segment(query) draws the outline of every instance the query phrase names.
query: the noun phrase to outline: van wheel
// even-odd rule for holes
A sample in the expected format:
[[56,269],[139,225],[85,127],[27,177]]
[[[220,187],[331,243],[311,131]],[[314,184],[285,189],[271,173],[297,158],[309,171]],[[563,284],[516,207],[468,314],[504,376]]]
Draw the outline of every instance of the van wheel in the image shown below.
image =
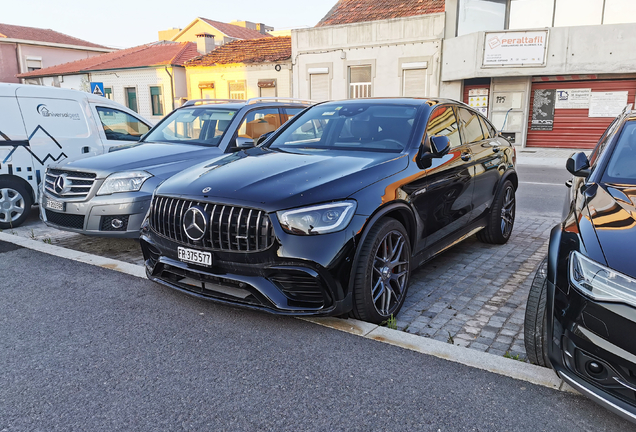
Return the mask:
[[515,190],[511,181],[506,180],[497,194],[494,199],[492,208],[488,217],[488,223],[486,227],[477,233],[477,237],[481,242],[493,244],[503,244],[507,242],[511,235],[515,219],[515,211],[516,207]]
[[524,324],[524,343],[528,360],[532,363],[540,366],[551,367],[548,355],[547,317],[546,310],[547,282],[547,256],[539,266],[532,282],[526,308]]
[[8,229],[16,227],[22,224],[28,216],[33,203],[28,189],[19,181],[9,179],[0,181],[0,229]]
[[410,271],[411,249],[409,238],[406,230],[401,223],[394,219],[388,218],[381,221],[373,227],[362,245],[358,264],[355,272],[353,314],[356,318],[373,323],[380,324],[397,315],[403,304],[407,293]]

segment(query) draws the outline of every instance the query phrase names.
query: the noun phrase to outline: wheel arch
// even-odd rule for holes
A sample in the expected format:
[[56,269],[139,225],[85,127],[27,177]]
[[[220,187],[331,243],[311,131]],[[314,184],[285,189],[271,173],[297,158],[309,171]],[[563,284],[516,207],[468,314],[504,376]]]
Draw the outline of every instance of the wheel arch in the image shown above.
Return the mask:
[[16,181],[22,184],[30,194],[31,196],[30,197],[32,201],[32,203],[36,203],[36,196],[35,192],[32,187],[27,181],[20,177],[14,175],[8,174],[3,174],[1,175],[0,176],[0,183],[4,181]]
[[497,191],[498,191],[506,180],[510,180],[512,183],[515,190],[515,192],[518,188],[519,183],[518,176],[516,171],[512,169],[505,171],[498,185]]

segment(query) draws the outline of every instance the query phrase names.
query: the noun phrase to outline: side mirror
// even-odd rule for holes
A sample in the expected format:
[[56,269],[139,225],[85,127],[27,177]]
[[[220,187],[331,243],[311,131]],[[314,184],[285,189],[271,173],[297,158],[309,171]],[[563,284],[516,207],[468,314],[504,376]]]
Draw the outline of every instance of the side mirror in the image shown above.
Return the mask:
[[255,146],[254,141],[253,139],[242,137],[238,137],[236,140],[235,147],[239,149],[247,149],[251,148]]
[[451,144],[450,143],[450,139],[446,136],[432,136],[430,140],[431,151],[434,157],[441,157],[445,155],[449,152]]
[[271,131],[261,135],[257,140],[256,143],[257,147],[259,145],[268,139],[274,132],[275,131]]
[[584,152],[579,152],[574,154],[567,160],[566,164],[566,168],[568,172],[577,177],[588,177],[591,173],[589,161]]

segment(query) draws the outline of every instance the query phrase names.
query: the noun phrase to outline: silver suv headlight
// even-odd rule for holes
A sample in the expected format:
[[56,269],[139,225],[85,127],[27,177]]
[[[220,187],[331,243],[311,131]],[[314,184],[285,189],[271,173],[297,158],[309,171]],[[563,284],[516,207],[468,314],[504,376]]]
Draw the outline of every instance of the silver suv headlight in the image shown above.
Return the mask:
[[130,192],[139,191],[145,181],[153,175],[145,171],[130,171],[126,172],[120,172],[109,175],[101,186],[96,195],[107,195],[122,192]]
[[333,203],[277,212],[277,216],[282,227],[285,231],[292,234],[305,235],[325,234],[339,231],[347,227],[353,216],[357,205],[355,201],[343,201]]
[[571,253],[570,258],[569,274],[570,280],[574,287],[583,294],[597,301],[618,302],[626,303],[636,307],[636,279],[632,278],[600,264],[575,251]]

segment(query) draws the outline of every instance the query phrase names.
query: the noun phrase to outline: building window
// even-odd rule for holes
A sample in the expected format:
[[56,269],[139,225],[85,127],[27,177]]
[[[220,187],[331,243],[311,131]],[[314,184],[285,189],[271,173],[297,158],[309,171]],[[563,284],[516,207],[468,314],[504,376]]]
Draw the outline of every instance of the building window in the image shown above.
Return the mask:
[[310,90],[309,99],[316,101],[322,101],[329,100],[329,68],[310,68],[309,73],[309,78]]
[[402,84],[403,82],[402,95],[405,97],[427,97],[427,62],[413,62],[411,63],[402,63]]
[[554,15],[554,27],[576,26],[583,25],[598,25],[602,24],[602,17],[604,4],[604,0],[557,0]]
[[125,87],[124,90],[126,99],[126,103],[127,107],[136,112],[138,112],[136,89],[135,87]]
[[276,79],[262,79],[258,81],[259,93],[259,97],[277,97],[277,92]]
[[521,29],[534,28],[551,27],[553,23],[554,0],[511,0],[509,16],[509,29]]
[[504,30],[506,25],[506,12],[508,0],[460,0],[459,5],[459,11],[457,35],[460,36],[480,31],[491,31]]
[[372,69],[371,65],[366,65],[362,66],[349,66],[349,98],[353,99],[371,97],[372,93],[372,84],[371,79],[372,73]]
[[27,71],[30,72],[42,69],[42,61],[41,59],[29,58],[27,57],[26,61]]
[[113,100],[113,92],[112,87],[104,87],[104,96],[109,99],[112,100]]
[[245,81],[229,81],[229,99],[238,100],[246,100],[246,85]]
[[154,116],[163,116],[164,114],[163,106],[162,89],[160,86],[151,86],[150,89],[151,100],[152,114]]
[[216,99],[215,83],[213,82],[199,82],[198,87],[200,90],[200,95],[201,99]]

